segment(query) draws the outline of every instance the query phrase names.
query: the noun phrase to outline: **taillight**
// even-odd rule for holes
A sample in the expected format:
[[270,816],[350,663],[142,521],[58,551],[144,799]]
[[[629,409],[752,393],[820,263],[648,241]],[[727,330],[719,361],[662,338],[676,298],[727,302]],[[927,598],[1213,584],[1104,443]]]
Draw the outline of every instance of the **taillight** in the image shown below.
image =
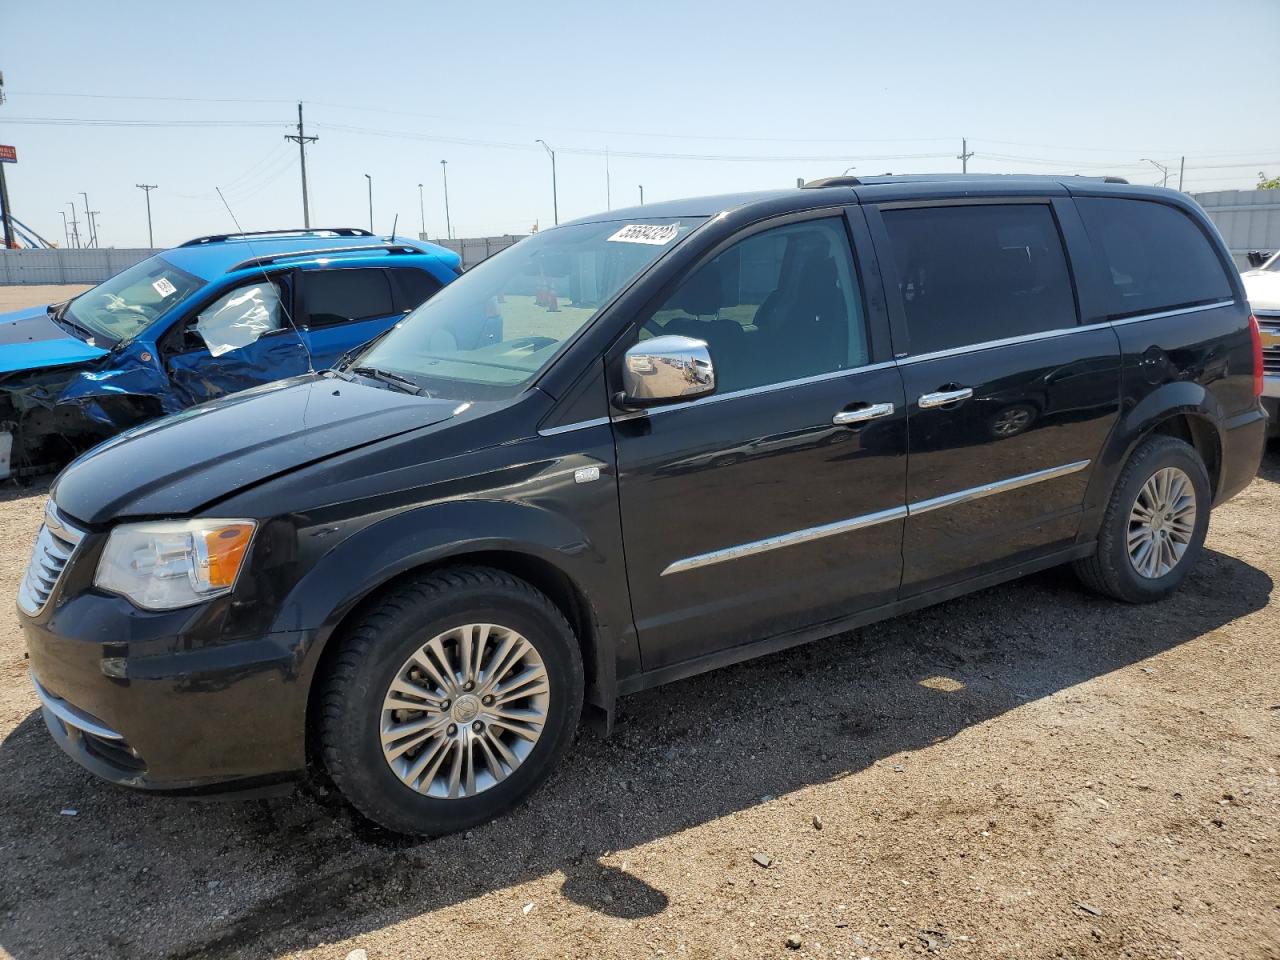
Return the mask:
[[1262,397],[1264,381],[1264,365],[1262,341],[1260,328],[1256,317],[1251,315],[1249,319],[1249,327],[1252,341],[1253,355],[1253,390],[1255,397]]

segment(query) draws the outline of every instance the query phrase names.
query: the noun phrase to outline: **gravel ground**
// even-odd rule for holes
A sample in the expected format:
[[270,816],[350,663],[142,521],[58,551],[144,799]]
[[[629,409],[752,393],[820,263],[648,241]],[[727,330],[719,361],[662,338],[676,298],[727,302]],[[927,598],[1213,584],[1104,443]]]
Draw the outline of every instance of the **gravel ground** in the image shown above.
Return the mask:
[[21,309],[26,307],[60,302],[89,289],[90,285],[83,284],[61,285],[40,285],[0,285],[0,313]]
[[[461,836],[407,843],[359,822],[331,795],[308,788],[289,798],[203,804],[139,796],[95,781],[57,751],[44,728],[26,678],[22,640],[8,600],[0,609],[0,953],[15,958],[343,958],[359,947],[371,958],[893,957],[930,952],[955,958],[1280,958],[1280,632],[1270,594],[1279,568],[1280,456],[1273,450],[1253,486],[1214,515],[1206,558],[1178,596],[1154,607],[1127,607],[1089,596],[1063,571],[1053,571],[864,630],[628,698],[611,740],[585,733],[546,789],[510,816]],[[0,596],[13,596],[44,501],[40,490],[0,493]]]

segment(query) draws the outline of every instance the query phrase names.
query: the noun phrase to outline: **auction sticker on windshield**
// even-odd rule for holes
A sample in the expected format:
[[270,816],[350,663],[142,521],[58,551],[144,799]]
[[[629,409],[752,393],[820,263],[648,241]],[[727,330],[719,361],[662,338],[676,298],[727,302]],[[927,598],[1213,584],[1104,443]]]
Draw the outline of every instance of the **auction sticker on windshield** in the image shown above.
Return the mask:
[[158,294],[162,297],[166,297],[170,296],[176,292],[176,288],[166,277],[161,277],[151,284]]
[[666,245],[678,235],[679,224],[654,225],[650,224],[630,224],[617,231],[607,239],[611,242],[622,242],[655,245]]

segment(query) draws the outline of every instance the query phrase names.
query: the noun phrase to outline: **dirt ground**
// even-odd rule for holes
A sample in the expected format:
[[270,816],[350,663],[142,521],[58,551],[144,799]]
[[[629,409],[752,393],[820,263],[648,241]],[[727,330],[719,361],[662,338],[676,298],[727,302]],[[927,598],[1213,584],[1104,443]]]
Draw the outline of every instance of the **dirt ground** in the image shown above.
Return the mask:
[[[309,788],[281,799],[203,804],[139,796],[96,781],[58,751],[36,711],[11,600],[0,601],[0,956],[15,958],[344,958],[359,947],[369,958],[892,957],[928,953],[947,958],[1280,958],[1280,629],[1271,593],[1280,568],[1280,455],[1273,449],[1252,487],[1214,514],[1205,559],[1180,594],[1160,605],[1130,608],[1085,594],[1067,571],[1053,571],[843,636],[628,698],[611,739],[584,732],[551,783],[514,814],[466,834],[422,843],[393,838],[357,821],[335,797]],[[0,491],[0,598],[13,597],[43,508],[42,490]]]
[[89,289],[90,285],[82,284],[60,285],[41,285],[0,285],[0,313],[16,310],[31,306],[60,302]]

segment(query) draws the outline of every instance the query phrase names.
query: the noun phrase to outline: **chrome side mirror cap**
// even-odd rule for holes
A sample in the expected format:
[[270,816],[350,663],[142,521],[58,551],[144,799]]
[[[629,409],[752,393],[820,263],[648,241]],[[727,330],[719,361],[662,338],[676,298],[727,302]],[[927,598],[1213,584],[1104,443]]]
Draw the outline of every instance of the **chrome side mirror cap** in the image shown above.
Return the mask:
[[642,407],[705,396],[715,390],[715,373],[708,346],[705,341],[682,336],[668,335],[640,341],[626,351],[623,366],[623,395],[619,399],[624,406]]

